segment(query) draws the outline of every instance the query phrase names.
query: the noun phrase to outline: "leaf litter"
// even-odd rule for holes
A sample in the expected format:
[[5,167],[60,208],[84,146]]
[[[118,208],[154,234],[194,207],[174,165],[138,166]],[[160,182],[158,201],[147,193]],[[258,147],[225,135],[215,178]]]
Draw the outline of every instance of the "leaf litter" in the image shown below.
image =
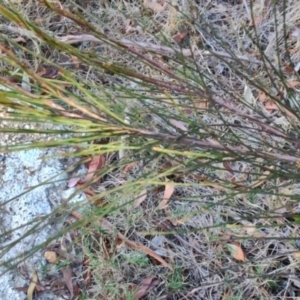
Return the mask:
[[166,179],[165,189],[162,201],[159,204],[158,208],[161,209],[166,208],[170,199],[174,192],[175,188],[174,183],[172,183],[167,180]]
[[[169,186],[172,184],[166,184],[163,197],[159,204],[159,208],[163,208],[162,213],[170,214],[165,208],[170,208],[170,200],[174,192],[174,186]],[[231,250],[231,257],[238,261],[242,262],[246,260],[246,255],[244,251],[239,243],[232,242],[227,245]],[[155,13],[159,14],[168,10],[163,1],[152,1],[144,1],[144,6]],[[103,165],[105,162],[101,163],[95,156],[91,161],[88,167],[88,171],[91,175],[84,178],[81,183],[88,182]],[[143,250],[137,242],[130,243],[123,234],[118,234],[117,238],[117,242],[124,244],[129,248],[136,250],[138,249],[147,254],[151,256],[148,252]],[[215,225],[212,223],[200,221],[196,218],[190,219],[189,221],[187,217],[184,221],[190,228],[194,228],[192,223],[194,222],[196,226],[202,227]],[[64,40],[68,43],[75,43],[79,41],[90,40],[94,40],[89,36],[82,35],[77,37],[71,36],[66,36]],[[196,235],[194,238],[194,243],[197,244],[197,248],[203,247],[202,243],[205,239],[206,242],[206,236],[199,233],[199,236]],[[262,15],[261,14],[255,17],[254,22],[249,19],[252,25],[260,26],[263,22]],[[255,102],[253,95],[248,89],[245,94],[246,101],[250,103]],[[177,123],[175,124],[170,121],[173,126],[183,131],[187,131],[186,125],[183,123]],[[256,187],[260,187],[266,180],[265,176],[269,174],[263,174],[255,184],[256,184]],[[215,192],[213,189],[213,185],[209,185],[200,191],[204,193],[209,191],[210,195]],[[139,283],[143,286],[142,282],[145,280],[147,284],[151,286],[152,282],[155,281],[154,277],[143,277],[146,278]],[[138,199],[141,203],[134,203],[138,208],[145,201],[146,197],[140,194]],[[219,12],[226,12],[226,6],[222,5],[216,5],[215,9]],[[207,217],[209,221],[209,217],[205,215],[205,211],[204,209],[192,207],[191,209],[192,211],[198,209],[200,213],[206,216],[202,218],[204,219]],[[69,185],[73,187],[77,185],[79,182],[78,178],[69,181]],[[180,35],[180,30],[177,38],[173,35],[175,42],[181,43],[183,36],[184,35]],[[214,250],[216,254],[217,252],[216,248],[211,245],[207,248],[207,253],[212,253]],[[150,289],[141,288],[141,294],[144,296],[148,293]],[[181,255],[180,250],[175,248],[175,246],[173,246],[169,249],[173,251],[177,250],[180,256]],[[291,87],[297,87],[297,82],[290,81]],[[181,240],[178,239],[178,242],[184,244],[185,237],[179,236],[183,239]],[[49,70],[47,76],[51,77],[55,73]],[[274,106],[267,106],[266,109],[279,109]],[[143,216],[144,220],[146,220],[149,212],[145,212]],[[297,30],[293,32],[292,36],[297,37],[298,35]],[[213,196],[211,196],[210,201],[214,202]],[[165,260],[159,262],[164,265]],[[111,228],[115,228],[115,224],[113,224]],[[186,244],[183,248],[189,248]],[[205,108],[207,108],[207,105],[205,101]],[[184,202],[180,208],[184,207]],[[210,258],[206,261],[214,260]],[[198,190],[198,195],[200,198],[200,194]],[[113,220],[117,225],[117,221]],[[192,193],[191,197],[195,196]],[[148,196],[151,198],[152,194]],[[219,183],[213,183],[217,185]],[[159,261],[159,259],[153,257]],[[120,227],[122,230],[125,229]],[[180,210],[177,206],[176,208]],[[213,11],[213,8],[210,9]],[[126,215],[126,212],[123,213]],[[112,234],[112,231],[109,232]],[[189,267],[192,269],[192,266]],[[77,63],[75,59],[75,63]],[[187,212],[191,213],[191,211]],[[226,298],[227,296],[225,292]],[[200,254],[201,252],[197,253]],[[203,270],[200,271],[204,272]]]
[[36,288],[38,281],[38,275],[36,271],[35,271],[32,276],[30,285],[29,286],[27,292],[27,300],[32,300],[33,298],[33,294]]
[[69,291],[70,295],[70,297],[73,297],[74,293],[74,291],[72,279],[73,276],[71,267],[70,266],[66,266],[61,269],[63,276],[64,281]]
[[228,243],[227,246],[228,250],[229,250],[232,257],[238,261],[246,262],[246,256],[240,244],[236,242],[231,242],[233,243]]
[[149,293],[149,292],[160,284],[160,281],[154,277],[147,277],[140,282],[136,289],[134,297],[135,300],[139,300],[141,299]]
[[137,208],[146,200],[147,196],[147,189],[146,191],[145,189],[141,191],[136,200],[134,204],[134,208]]

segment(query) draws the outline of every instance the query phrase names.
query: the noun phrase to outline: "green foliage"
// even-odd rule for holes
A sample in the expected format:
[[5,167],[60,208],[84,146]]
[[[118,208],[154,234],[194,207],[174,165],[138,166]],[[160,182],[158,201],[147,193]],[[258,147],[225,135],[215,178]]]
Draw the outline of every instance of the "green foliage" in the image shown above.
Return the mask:
[[[257,7],[250,1],[247,19],[223,21],[218,12],[209,14],[209,6],[199,7],[191,0],[183,7],[168,5],[170,13],[159,19],[155,11],[146,10],[142,17],[127,11],[125,2],[115,0],[102,15],[103,21],[99,20],[99,15],[74,3],[74,10],[58,7],[47,1],[39,1],[48,13],[73,24],[79,33],[71,35],[38,26],[33,19],[23,16],[19,9],[12,4],[0,4],[3,23],[8,31],[11,26],[18,27],[30,42],[25,46],[15,41],[11,33],[1,33],[1,83],[0,104],[7,109],[9,121],[34,124],[35,129],[0,128],[4,132],[17,132],[27,134],[45,134],[53,139],[29,144],[0,146],[2,151],[17,151],[26,149],[69,146],[68,153],[64,152],[61,156],[78,158],[87,161],[87,157],[105,156],[105,164],[94,172],[93,176],[80,187],[80,191],[97,184],[102,187],[90,199],[92,203],[102,203],[95,209],[83,207],[83,217],[65,228],[48,242],[71,230],[85,227],[101,235],[99,220],[111,217],[117,232],[128,233],[133,227],[136,240],[151,245],[151,237],[158,234],[167,235],[190,234],[190,241],[200,235],[207,247],[209,266],[226,284],[244,279],[231,275],[222,249],[230,239],[242,242],[246,255],[250,254],[249,263],[270,256],[270,241],[295,239],[298,228],[298,200],[293,196],[299,192],[299,106],[297,102],[297,88],[298,73],[294,70],[287,72],[287,66],[294,67],[297,62],[292,50],[295,43],[287,33],[293,29],[287,18],[293,16],[292,10],[287,9],[287,1],[272,2],[265,20],[255,26]],[[118,27],[102,31],[97,29],[113,19],[111,11],[123,18],[136,19],[135,32],[128,38],[122,38],[122,30]],[[186,265],[184,260],[167,279],[167,290],[179,291],[183,286],[180,270]],[[168,205],[170,212],[158,209],[162,194],[170,181],[176,188]],[[149,258],[142,256],[128,256],[128,262],[142,269],[149,266]],[[141,207],[132,208],[138,196],[145,189],[148,197]],[[167,214],[173,225],[166,229],[159,228],[157,219],[166,218]],[[190,33],[176,44],[171,36],[184,31]],[[63,206],[56,210],[57,222],[67,215]],[[273,43],[266,41],[264,31],[274,34]],[[10,268],[16,266],[24,256],[11,260]],[[245,266],[231,261],[238,273]],[[122,173],[131,163],[135,171]],[[45,246],[46,242],[38,248],[28,251],[28,256]],[[266,276],[256,269],[255,279]],[[280,230],[285,226],[289,228],[290,236]],[[251,268],[245,268],[247,276],[253,276]],[[38,126],[45,123],[51,124],[51,129]],[[63,56],[68,56],[69,63],[62,63]],[[228,224],[240,225],[229,230]],[[69,213],[74,207],[65,204]],[[272,103],[273,109],[269,110],[266,103]],[[272,277],[281,273],[272,270]],[[38,71],[38,66],[43,66],[44,72]],[[135,34],[142,31],[140,40]],[[38,230],[38,226],[25,236]],[[261,255],[260,250],[265,247],[266,251]],[[211,267],[218,258],[219,263]],[[180,220],[174,220],[180,214]]]
[[176,268],[172,273],[167,276],[166,277],[167,283],[167,287],[171,292],[178,291],[182,290],[184,285],[183,279],[182,276],[183,276],[182,271],[184,271],[180,268]]

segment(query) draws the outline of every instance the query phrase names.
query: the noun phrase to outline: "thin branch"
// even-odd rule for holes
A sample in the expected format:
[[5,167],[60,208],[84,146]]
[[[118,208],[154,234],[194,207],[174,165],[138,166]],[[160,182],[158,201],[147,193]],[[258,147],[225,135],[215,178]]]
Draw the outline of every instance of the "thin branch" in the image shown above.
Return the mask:
[[213,96],[211,97],[214,102],[227,109],[231,111],[236,113],[237,115],[250,119],[258,125],[262,127],[267,133],[270,133],[288,140],[290,140],[290,138],[285,134],[276,129],[265,124],[261,121],[260,121],[256,119],[261,118],[261,116],[257,114],[247,115],[249,114],[242,112],[239,108],[238,110],[237,106],[224,101],[219,97],[215,97]]
[[[229,54],[221,52],[212,52],[201,50],[197,50],[192,53],[190,49],[180,49],[157,45],[149,43],[135,42],[130,41],[126,39],[122,39],[118,42],[131,49],[128,49],[136,54],[135,49],[136,48],[158,52],[163,53],[175,54],[177,52],[182,54],[186,56],[194,55],[205,56],[209,55],[210,56],[217,55],[229,58],[233,58]],[[221,99],[217,97],[212,97],[212,100],[216,103],[240,115],[251,119],[264,129],[266,132],[274,134],[285,139],[289,139],[286,135],[275,129],[267,125],[257,119],[262,117],[256,114],[256,115],[249,116],[241,111],[235,106],[231,104],[227,103]],[[88,34],[83,34],[81,35],[68,35],[61,37],[55,36],[54,38],[60,42],[69,44],[73,44],[79,42],[89,41],[98,42],[103,42],[102,40],[92,35]],[[157,86],[182,93],[188,92],[186,88],[182,86],[174,85],[174,83],[163,82],[147,77],[140,75],[139,79]],[[31,31],[23,28],[18,28],[11,26],[1,26],[0,28],[5,29],[9,31],[18,33],[22,35],[26,35],[32,38],[33,37],[41,39]],[[131,77],[138,78],[137,73],[133,74],[125,74]],[[236,56],[242,60],[249,60],[245,57]],[[205,96],[201,90],[198,90],[197,93],[201,93],[201,97]],[[263,62],[257,61],[255,62],[260,64]],[[169,74],[170,76],[174,76],[174,74]],[[165,71],[172,72],[167,70],[163,70]]]
[[233,153],[237,153],[241,155],[249,155],[253,157],[254,153],[259,157],[274,159],[279,161],[294,162],[300,162],[300,157],[279,154],[277,153],[259,152],[258,149],[255,149],[251,152],[244,147],[240,147],[224,146],[217,141],[212,139],[202,140],[198,140],[192,137],[186,137],[178,136],[156,132],[141,129],[125,128],[125,133],[129,135],[136,135],[136,134],[150,138],[153,138],[166,141],[179,142],[183,144],[189,145],[193,147],[197,146],[198,147],[210,150],[218,150],[222,151],[227,152],[231,151]]
[[[198,56],[202,57],[207,56],[217,56],[232,59],[238,59],[244,61],[249,61],[249,62],[261,65],[264,63],[254,58],[250,58],[246,56],[242,55],[236,55],[236,57],[233,57],[229,54],[225,52],[219,51],[214,52],[205,50],[197,50],[193,51],[189,49],[181,49],[177,47],[171,47],[163,46],[151,43],[139,42],[134,42],[127,39],[121,39],[116,43],[120,43],[127,47],[151,51],[165,55],[173,55],[179,53],[184,56],[188,57],[193,56]],[[74,44],[80,42],[96,42],[101,43],[105,42],[90,34],[83,34],[79,35],[53,36],[58,41],[69,44]],[[41,40],[35,33],[29,30],[22,28],[18,28],[11,26],[4,25],[0,26],[0,30],[5,30],[10,32],[17,33],[24,36]]]

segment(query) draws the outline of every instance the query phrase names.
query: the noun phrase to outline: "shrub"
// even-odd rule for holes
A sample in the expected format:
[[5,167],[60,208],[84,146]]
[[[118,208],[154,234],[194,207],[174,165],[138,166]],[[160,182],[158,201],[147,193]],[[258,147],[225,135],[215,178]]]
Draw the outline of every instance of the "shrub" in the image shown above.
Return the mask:
[[[9,121],[33,124],[33,129],[1,128],[5,132],[41,135],[38,142],[2,146],[7,151],[58,147],[60,157],[75,157],[74,164],[68,171],[71,178],[85,162],[90,174],[80,181],[70,178],[69,185],[76,185],[77,189],[68,199],[81,192],[88,196],[90,203],[63,203],[40,222],[61,224],[72,213],[77,221],[61,227],[59,234],[27,252],[28,256],[65,233],[76,231],[80,238],[72,243],[84,257],[91,281],[84,292],[94,299],[101,297],[107,299],[148,297],[152,299],[182,299],[188,297],[198,299],[217,299],[233,297],[240,299],[265,299],[297,296],[298,248],[299,193],[298,172],[300,159],[298,138],[299,126],[299,28],[299,6],[296,1],[265,1],[258,3],[243,1],[175,1],[138,3],[127,1],[98,2],[88,1],[81,6],[71,1],[61,3],[43,1],[36,6],[1,4],[2,19],[1,50],[1,105],[6,107]],[[24,256],[10,260],[10,268],[14,267]],[[24,238],[41,228],[32,224],[32,229]],[[146,279],[148,289],[143,288]]]

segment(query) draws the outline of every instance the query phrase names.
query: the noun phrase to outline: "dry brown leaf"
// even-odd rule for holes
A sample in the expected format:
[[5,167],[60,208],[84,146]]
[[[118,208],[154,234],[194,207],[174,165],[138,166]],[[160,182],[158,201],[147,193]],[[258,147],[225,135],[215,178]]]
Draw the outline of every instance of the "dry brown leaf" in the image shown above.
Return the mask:
[[294,71],[294,69],[291,65],[285,64],[284,67],[285,72],[289,74],[292,74]]
[[79,69],[80,65],[80,62],[77,56],[75,56],[71,55],[71,58],[74,64],[74,67],[77,69]]
[[46,251],[44,255],[44,256],[49,263],[53,264],[57,264],[59,260],[56,252],[52,251]]
[[129,240],[124,236],[120,233],[119,232],[117,236],[123,243],[124,241],[125,245],[134,250],[142,252],[147,255],[151,256],[154,259],[159,262],[164,266],[170,268],[168,269],[173,270],[172,268],[164,259],[149,248],[138,242],[134,242]]
[[20,37],[13,38],[12,40],[17,43],[23,42],[21,43],[26,43],[26,41],[23,37],[19,36]]
[[129,171],[130,173],[130,171],[137,163],[138,162],[134,162],[130,163],[126,166],[124,168],[120,176],[122,180],[123,179],[126,177],[126,176]]
[[258,98],[263,104],[264,100],[265,102],[267,97],[266,94],[264,92],[260,91],[258,95]]
[[232,257],[237,260],[240,261],[246,261],[246,256],[243,250],[242,249],[240,244],[236,242],[232,242],[227,244],[227,247],[230,252]]
[[187,36],[188,32],[180,32],[176,34],[171,38],[177,43],[181,43],[186,36]]
[[[279,109],[279,105],[274,102],[275,101],[269,100],[265,105],[265,109],[269,111],[275,110]],[[280,110],[285,114],[291,118],[295,120],[297,119],[297,116],[292,112],[282,106],[280,106]]]
[[76,186],[77,184],[81,179],[80,177],[72,177],[74,178],[70,178],[68,182],[68,187],[71,188]]
[[149,8],[151,10],[156,13],[160,13],[161,12],[166,8],[166,4],[161,1],[159,1],[144,0],[144,2],[143,4],[145,8]]
[[300,252],[295,252],[294,254],[293,252],[293,257],[298,260],[300,259]]
[[263,16],[258,16],[253,19],[255,20],[251,19],[249,25],[250,26],[254,26],[252,25],[256,26],[260,24],[264,19]]
[[73,284],[72,279],[72,271],[70,267],[68,265],[66,268],[65,266],[62,270],[63,277],[66,285],[70,293],[71,297],[72,298],[74,294]]
[[27,291],[27,300],[32,300],[33,298],[33,294],[37,284],[38,280],[38,275],[36,271],[35,271],[32,276],[30,284]]
[[271,100],[269,100],[264,106],[267,111],[271,111],[279,109],[278,108],[277,104],[273,101]]
[[[117,234],[117,239],[121,240],[126,246],[134,250],[142,252],[145,254],[150,256],[160,263],[164,266],[168,268],[173,272],[173,268],[161,257],[149,248],[140,243],[136,243],[127,239],[125,236],[120,233]],[[98,222],[103,226],[103,228],[113,235],[114,233],[114,227],[107,219],[103,218]],[[80,220],[82,219],[82,215],[80,213],[73,211],[72,214],[76,219]]]
[[229,298],[231,294],[231,287],[228,287],[225,293],[222,298],[222,300],[225,300],[229,299]]
[[286,83],[288,87],[293,88],[298,85],[300,85],[300,81],[298,80],[290,80],[292,81],[287,81]]
[[187,115],[191,115],[195,113],[195,110],[189,109],[183,109],[183,112]]
[[136,300],[140,300],[142,298],[154,288],[160,284],[160,281],[157,279],[153,277],[148,277],[144,279],[143,279],[137,288],[134,299]]
[[53,66],[48,66],[40,64],[38,67],[36,74],[44,78],[52,79],[57,77],[59,70]]
[[[164,266],[170,268],[168,269],[173,270],[173,268],[161,257],[149,248],[138,242],[134,242],[129,240],[123,235],[121,233],[117,233],[117,238],[123,242],[126,246],[134,250],[142,252],[145,254],[150,256],[160,263]],[[114,229],[113,225],[106,219],[104,218],[100,220],[100,223],[103,227],[107,231],[112,234],[114,233]]]
[[78,190],[82,190],[87,197],[87,198],[95,196],[96,194],[95,190],[90,186],[92,185],[89,185],[85,188],[83,184],[78,183],[76,186],[76,187]]
[[184,132],[188,131],[188,128],[186,127],[186,123],[184,123],[184,122],[173,119],[170,119],[170,123],[175,127],[182,130],[182,131],[186,131]]
[[134,208],[138,208],[141,204],[147,197],[147,191],[145,188],[144,191],[143,189],[137,198],[136,201],[134,205]]
[[200,101],[195,104],[196,108],[201,109],[207,109],[209,104],[209,102],[207,101]]
[[82,216],[79,212],[75,211],[72,211],[71,214],[74,218],[78,220],[82,220]]
[[165,189],[163,199],[159,204],[158,208],[161,209],[166,208],[167,205],[171,197],[174,192],[175,188],[174,184],[170,183],[166,183],[169,181],[166,181]]
[[88,168],[88,173],[84,179],[80,180],[80,183],[84,183],[90,181],[93,177],[96,171],[97,170],[104,166],[106,160],[104,155],[97,155],[99,156],[94,156],[90,162]]

